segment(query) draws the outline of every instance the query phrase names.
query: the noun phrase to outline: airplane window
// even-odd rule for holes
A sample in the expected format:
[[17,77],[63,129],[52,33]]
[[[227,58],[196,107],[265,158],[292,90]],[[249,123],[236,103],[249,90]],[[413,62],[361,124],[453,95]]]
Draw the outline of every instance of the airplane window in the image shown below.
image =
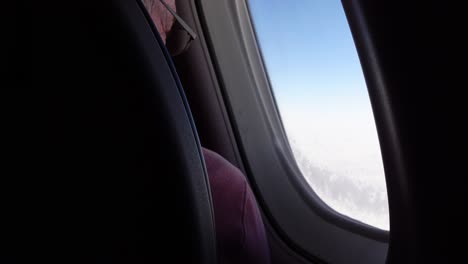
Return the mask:
[[385,178],[378,138],[366,85],[357,53],[341,2],[337,0],[297,0],[293,1],[275,0],[250,0],[249,6],[261,50],[284,127],[298,166],[309,185],[325,203],[338,212],[359,221],[389,231],[389,214]]

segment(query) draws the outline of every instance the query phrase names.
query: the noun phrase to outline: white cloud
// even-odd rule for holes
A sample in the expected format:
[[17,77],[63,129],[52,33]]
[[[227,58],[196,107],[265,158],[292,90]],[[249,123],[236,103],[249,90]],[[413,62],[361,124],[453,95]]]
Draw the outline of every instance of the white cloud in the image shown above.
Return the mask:
[[289,104],[284,107],[280,104],[280,110],[285,128],[295,155],[298,165],[306,179],[316,193],[331,207],[339,212],[362,222],[384,229],[389,230],[389,218],[387,197],[384,173],[378,139],[374,121],[369,103],[359,105],[341,104],[329,105],[321,104],[302,106]]

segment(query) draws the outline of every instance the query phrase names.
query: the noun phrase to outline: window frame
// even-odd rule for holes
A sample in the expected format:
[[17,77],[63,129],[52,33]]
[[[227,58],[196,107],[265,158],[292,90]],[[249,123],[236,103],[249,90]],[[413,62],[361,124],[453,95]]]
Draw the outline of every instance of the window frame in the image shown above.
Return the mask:
[[[260,49],[258,45],[247,2],[243,0],[197,0],[198,10],[218,77],[223,96],[232,124],[247,174],[268,222],[286,243],[305,257],[335,263],[372,263],[385,261],[389,238],[389,232],[363,223],[341,214],[325,204],[309,186],[297,165],[292,152],[281,120]],[[280,192],[282,197],[275,197]],[[343,254],[336,254],[342,250]],[[219,16],[225,19],[219,20]]]

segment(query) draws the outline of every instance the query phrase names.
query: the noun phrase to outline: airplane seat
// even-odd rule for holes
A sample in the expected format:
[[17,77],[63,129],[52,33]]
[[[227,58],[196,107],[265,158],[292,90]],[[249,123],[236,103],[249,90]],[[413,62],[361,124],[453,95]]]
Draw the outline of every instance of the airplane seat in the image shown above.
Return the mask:
[[[190,111],[173,65],[155,28],[149,21],[139,0],[64,1],[57,5],[42,2],[35,11],[38,15],[31,26],[34,33],[31,43],[31,83],[39,96],[34,107],[22,104],[37,121],[27,133],[41,144],[41,148],[22,148],[21,165],[30,168],[36,180],[35,192],[28,192],[22,187],[28,181],[18,179],[10,189],[19,190],[16,194],[27,207],[16,206],[24,216],[17,226],[8,226],[16,242],[14,250],[47,262],[115,263],[178,263],[217,263],[213,212],[208,180],[201,149]],[[6,218],[15,217],[19,218],[18,214],[5,214]]]
[[241,171],[218,154],[210,150],[203,148],[204,157],[210,181],[211,191],[214,209],[218,250],[218,255],[220,263],[228,263],[265,264],[270,263],[270,256],[269,247],[262,218],[254,195],[245,177]]
[[[265,264],[270,263],[270,256],[269,247],[261,214],[254,195],[246,178],[241,171],[220,155],[203,147],[203,154],[209,178],[214,209],[217,244],[218,259],[220,263],[248,263]],[[156,26],[159,26],[160,34],[171,54],[177,55],[185,51],[187,39],[188,34],[181,29],[181,25],[176,22],[171,27],[164,29],[163,25],[170,13],[158,0],[143,1],[151,18]],[[164,1],[167,6],[174,6],[182,3],[175,1]],[[174,14],[177,10],[171,10]]]

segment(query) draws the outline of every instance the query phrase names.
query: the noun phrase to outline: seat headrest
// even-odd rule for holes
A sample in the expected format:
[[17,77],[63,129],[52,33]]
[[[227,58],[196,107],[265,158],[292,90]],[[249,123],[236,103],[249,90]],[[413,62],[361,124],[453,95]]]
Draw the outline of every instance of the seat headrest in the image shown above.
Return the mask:
[[[10,186],[21,199],[15,205],[24,216],[17,213],[4,214],[8,217],[21,218],[23,224],[11,225],[12,234],[21,238],[16,250],[24,252],[40,247],[41,255],[48,260],[95,262],[156,263],[169,259],[175,263],[216,263],[216,249],[211,198],[200,146],[189,108],[175,70],[160,38],[139,0],[66,1],[53,8],[47,4],[39,5],[34,18],[32,47],[30,82],[42,95],[34,106],[18,101],[24,110],[37,117],[33,129],[26,131],[42,148],[25,147],[23,155],[16,157],[38,180],[33,192],[24,190],[25,181],[16,180]],[[32,213],[31,204],[38,213]]]

